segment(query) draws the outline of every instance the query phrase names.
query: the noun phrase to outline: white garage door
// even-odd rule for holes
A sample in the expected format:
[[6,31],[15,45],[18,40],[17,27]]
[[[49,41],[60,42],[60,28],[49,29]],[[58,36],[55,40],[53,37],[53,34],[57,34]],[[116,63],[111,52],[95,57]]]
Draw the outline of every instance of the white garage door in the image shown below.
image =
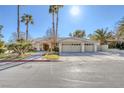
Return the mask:
[[85,51],[88,52],[93,52],[94,50],[94,44],[85,44]]
[[81,52],[81,44],[62,44],[62,52]]

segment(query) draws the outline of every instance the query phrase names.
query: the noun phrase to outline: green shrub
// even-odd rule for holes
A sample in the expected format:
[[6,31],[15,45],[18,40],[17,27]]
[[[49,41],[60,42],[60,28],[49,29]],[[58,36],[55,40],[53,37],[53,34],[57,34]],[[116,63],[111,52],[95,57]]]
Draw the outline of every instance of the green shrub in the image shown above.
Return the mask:
[[5,51],[5,49],[0,49],[0,54],[4,53]]
[[120,49],[123,50],[124,48],[124,42],[120,44]]
[[115,48],[123,50],[124,48],[124,42],[120,43],[116,43]]
[[32,44],[29,42],[22,39],[18,40],[16,42],[12,43],[7,46],[8,50],[11,50],[18,54],[20,56],[22,56],[32,48]]
[[59,47],[57,46],[55,46],[53,50],[55,52],[59,52]]
[[121,46],[120,43],[117,43],[116,46],[117,49],[120,49]]

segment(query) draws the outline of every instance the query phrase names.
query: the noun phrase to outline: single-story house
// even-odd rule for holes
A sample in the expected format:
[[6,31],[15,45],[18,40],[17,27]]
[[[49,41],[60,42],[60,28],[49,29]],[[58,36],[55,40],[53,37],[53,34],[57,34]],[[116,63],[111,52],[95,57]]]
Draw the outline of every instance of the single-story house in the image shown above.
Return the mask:
[[[103,45],[101,46],[99,42],[88,40],[90,39],[83,39],[71,37],[67,38],[59,38],[58,43],[59,47],[59,51],[60,53],[63,52],[94,52],[102,50],[103,51],[108,49],[108,46],[107,45]],[[36,40],[36,42],[34,42],[34,47],[38,49],[38,50],[41,49],[39,50],[44,50],[43,47],[44,43],[48,43],[49,47],[51,46],[50,43],[50,41],[49,40],[45,40],[41,39],[43,40]]]

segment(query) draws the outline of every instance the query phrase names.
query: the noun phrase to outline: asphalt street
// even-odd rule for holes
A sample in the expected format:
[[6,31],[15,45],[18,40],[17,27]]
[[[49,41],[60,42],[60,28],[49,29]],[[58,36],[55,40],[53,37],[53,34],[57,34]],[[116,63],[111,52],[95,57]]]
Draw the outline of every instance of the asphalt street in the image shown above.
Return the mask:
[[124,61],[122,60],[115,62],[117,61],[106,62],[108,61],[96,62],[54,62],[34,62],[25,64],[15,67],[1,71],[0,72],[0,87],[7,87],[12,88],[10,87],[29,88],[71,88],[113,88],[124,87]]

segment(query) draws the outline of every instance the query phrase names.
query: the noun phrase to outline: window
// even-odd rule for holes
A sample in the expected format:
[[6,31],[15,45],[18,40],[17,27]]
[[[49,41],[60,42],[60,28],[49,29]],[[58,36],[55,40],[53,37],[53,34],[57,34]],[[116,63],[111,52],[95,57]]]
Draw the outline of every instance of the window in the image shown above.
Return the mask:
[[95,45],[91,43],[87,43],[84,45],[90,46],[91,45]]
[[80,46],[82,44],[77,44],[71,43],[73,44],[61,44],[64,45],[69,45],[76,46]]

